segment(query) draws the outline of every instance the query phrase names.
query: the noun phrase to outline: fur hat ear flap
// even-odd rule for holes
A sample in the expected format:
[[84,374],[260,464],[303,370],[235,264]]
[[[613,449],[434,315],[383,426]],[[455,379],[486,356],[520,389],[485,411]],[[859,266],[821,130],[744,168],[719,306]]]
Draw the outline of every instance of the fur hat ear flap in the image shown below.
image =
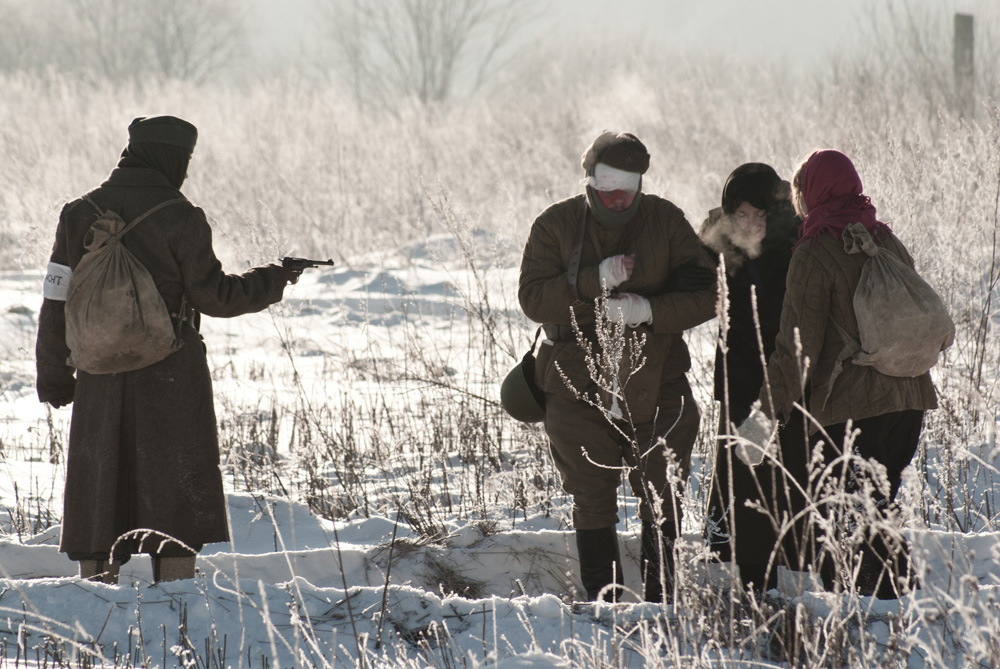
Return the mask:
[[790,201],[792,197],[791,185],[787,180],[782,180],[777,184],[775,185],[774,194],[774,202],[785,201]]

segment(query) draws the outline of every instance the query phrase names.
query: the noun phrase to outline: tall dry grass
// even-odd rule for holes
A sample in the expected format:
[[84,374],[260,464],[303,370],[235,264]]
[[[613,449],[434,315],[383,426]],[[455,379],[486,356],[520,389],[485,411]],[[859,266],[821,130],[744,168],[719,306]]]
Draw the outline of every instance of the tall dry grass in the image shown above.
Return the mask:
[[[220,435],[235,489],[289,495],[329,519],[406,509],[404,520],[429,540],[439,540],[452,517],[488,520],[500,506],[513,516],[536,511],[560,495],[540,429],[513,424],[497,406],[497,381],[527,345],[529,326],[517,312],[515,286],[497,279],[519,262],[519,249],[535,216],[551,202],[580,192],[579,154],[603,128],[629,129],[644,140],[653,157],[645,188],[679,203],[695,226],[716,203],[726,175],[742,161],[765,161],[786,176],[814,147],[836,147],[854,158],[869,195],[917,260],[918,268],[948,300],[958,325],[958,337],[935,373],[943,407],[928,416],[922,448],[901,495],[910,527],[972,532],[997,531],[996,419],[1000,345],[996,336],[1000,186],[1000,120],[995,103],[983,99],[975,120],[963,120],[921,87],[885,86],[862,63],[842,63],[836,76],[792,74],[776,67],[686,57],[639,44],[627,61],[610,67],[588,57],[549,58],[499,84],[492,97],[445,109],[414,108],[392,115],[360,115],[340,91],[291,77],[234,88],[199,88],[177,83],[132,90],[50,76],[0,75],[6,120],[0,139],[6,186],[0,194],[0,262],[9,269],[44,266],[61,204],[99,183],[115,164],[131,117],[156,113],[181,115],[198,125],[201,137],[184,191],[209,212],[218,252],[231,271],[288,253],[332,257],[344,266],[445,233],[454,236],[474,280],[456,287],[454,318],[466,340],[445,339],[406,313],[391,335],[401,355],[387,358],[374,340],[368,352],[327,351],[318,367],[305,368],[290,321],[275,309],[276,328],[287,356],[273,365],[287,365],[271,396],[218,398]],[[785,662],[810,666],[870,666],[886,658],[901,665],[918,642],[929,648],[928,664],[945,664],[959,635],[969,663],[998,661],[988,603],[972,593],[939,596],[938,606],[883,620],[872,617],[859,598],[845,597],[827,610],[783,599],[755,600],[735,594],[720,608],[716,591],[699,580],[696,567],[709,558],[691,546],[688,560],[680,560],[677,612],[631,631],[628,642],[650,665]],[[704,415],[697,456],[707,456],[718,420],[710,397],[715,326],[709,324],[688,334],[695,357],[691,378]],[[418,641],[386,667],[431,660],[442,667],[462,663],[445,639],[422,655]],[[59,512],[35,500],[16,509],[18,531],[28,532],[58,521]],[[582,664],[618,667],[619,657],[568,639],[569,654]],[[687,489],[689,509],[704,508],[705,473],[696,473]],[[879,623],[889,627],[890,649],[874,646],[863,632]],[[268,366],[244,369],[223,370],[250,385],[269,374]],[[510,485],[499,491],[490,481],[499,471]],[[58,454],[48,439],[39,439],[39,451]],[[199,661],[211,664],[211,647]]]

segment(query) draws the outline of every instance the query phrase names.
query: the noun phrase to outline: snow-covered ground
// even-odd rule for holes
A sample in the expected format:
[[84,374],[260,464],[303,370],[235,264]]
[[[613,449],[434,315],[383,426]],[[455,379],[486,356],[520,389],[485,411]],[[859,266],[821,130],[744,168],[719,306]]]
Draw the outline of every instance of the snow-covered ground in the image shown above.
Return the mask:
[[[552,482],[555,474],[537,451],[540,435],[501,418],[494,451],[462,452],[463,437],[435,454],[402,440],[419,420],[432,433],[441,408],[427,407],[428,387],[487,402],[497,400],[496,379],[474,346],[469,311],[489,296],[490,313],[515,350],[525,345],[527,328],[514,309],[515,268],[489,260],[513,255],[508,247],[495,247],[472,272],[454,240],[442,238],[351,266],[309,272],[286,292],[285,303],[259,315],[202,323],[214,378],[227,477],[231,543],[207,546],[199,557],[197,580],[152,584],[148,557],[138,556],[123,567],[119,587],[80,581],[58,545],[68,408],[51,412],[34,398],[33,336],[41,294],[39,272],[0,272],[0,661],[56,658],[68,664],[94,654],[117,666],[350,666],[361,661],[396,666],[496,666],[500,667],[639,666],[658,660],[710,665],[769,656],[766,649],[707,643],[697,620],[728,611],[728,578],[705,565],[697,514],[688,514],[680,572],[685,587],[702,592],[703,613],[634,602],[611,606],[573,604],[579,587],[568,500]],[[852,629],[853,649],[827,659],[857,666],[879,659],[900,666],[967,666],[999,657],[1000,536],[980,521],[965,534],[914,524],[908,531],[922,575],[921,589],[897,603],[825,594],[815,587],[795,588],[789,573],[766,603],[777,611],[796,611],[806,625],[834,618]],[[639,590],[634,500],[622,493],[626,584]],[[384,454],[351,471],[341,450],[321,458],[319,444],[340,449],[359,434],[367,448],[385,448]],[[994,429],[970,466],[986,473],[976,489],[988,493],[998,461]],[[349,433],[341,412],[370,410]],[[304,481],[303,468],[312,461],[324,483]],[[343,503],[344,513],[322,513],[316,492],[325,503]],[[696,510],[697,483],[687,492]]]

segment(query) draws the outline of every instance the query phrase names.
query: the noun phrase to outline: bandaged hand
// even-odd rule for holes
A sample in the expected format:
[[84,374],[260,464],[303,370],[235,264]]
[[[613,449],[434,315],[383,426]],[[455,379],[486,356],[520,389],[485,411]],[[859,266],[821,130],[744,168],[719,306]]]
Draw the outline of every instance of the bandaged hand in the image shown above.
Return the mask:
[[618,255],[607,258],[602,261],[599,266],[599,280],[605,285],[607,290],[612,290],[630,277],[635,265],[635,254]]
[[605,307],[605,315],[610,321],[618,322],[620,318],[628,326],[633,327],[652,321],[652,312],[649,300],[642,296],[630,293],[623,293],[607,299]]

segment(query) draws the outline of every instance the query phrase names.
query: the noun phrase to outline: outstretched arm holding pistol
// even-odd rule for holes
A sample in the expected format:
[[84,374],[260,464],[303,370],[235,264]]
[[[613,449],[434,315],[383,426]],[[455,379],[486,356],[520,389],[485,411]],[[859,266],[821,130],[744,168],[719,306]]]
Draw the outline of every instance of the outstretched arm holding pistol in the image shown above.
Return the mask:
[[332,266],[336,263],[331,259],[325,260],[317,260],[295,257],[286,257],[281,258],[281,266],[294,274],[294,279],[289,283],[297,283],[298,277],[305,269],[316,268],[323,266]]

